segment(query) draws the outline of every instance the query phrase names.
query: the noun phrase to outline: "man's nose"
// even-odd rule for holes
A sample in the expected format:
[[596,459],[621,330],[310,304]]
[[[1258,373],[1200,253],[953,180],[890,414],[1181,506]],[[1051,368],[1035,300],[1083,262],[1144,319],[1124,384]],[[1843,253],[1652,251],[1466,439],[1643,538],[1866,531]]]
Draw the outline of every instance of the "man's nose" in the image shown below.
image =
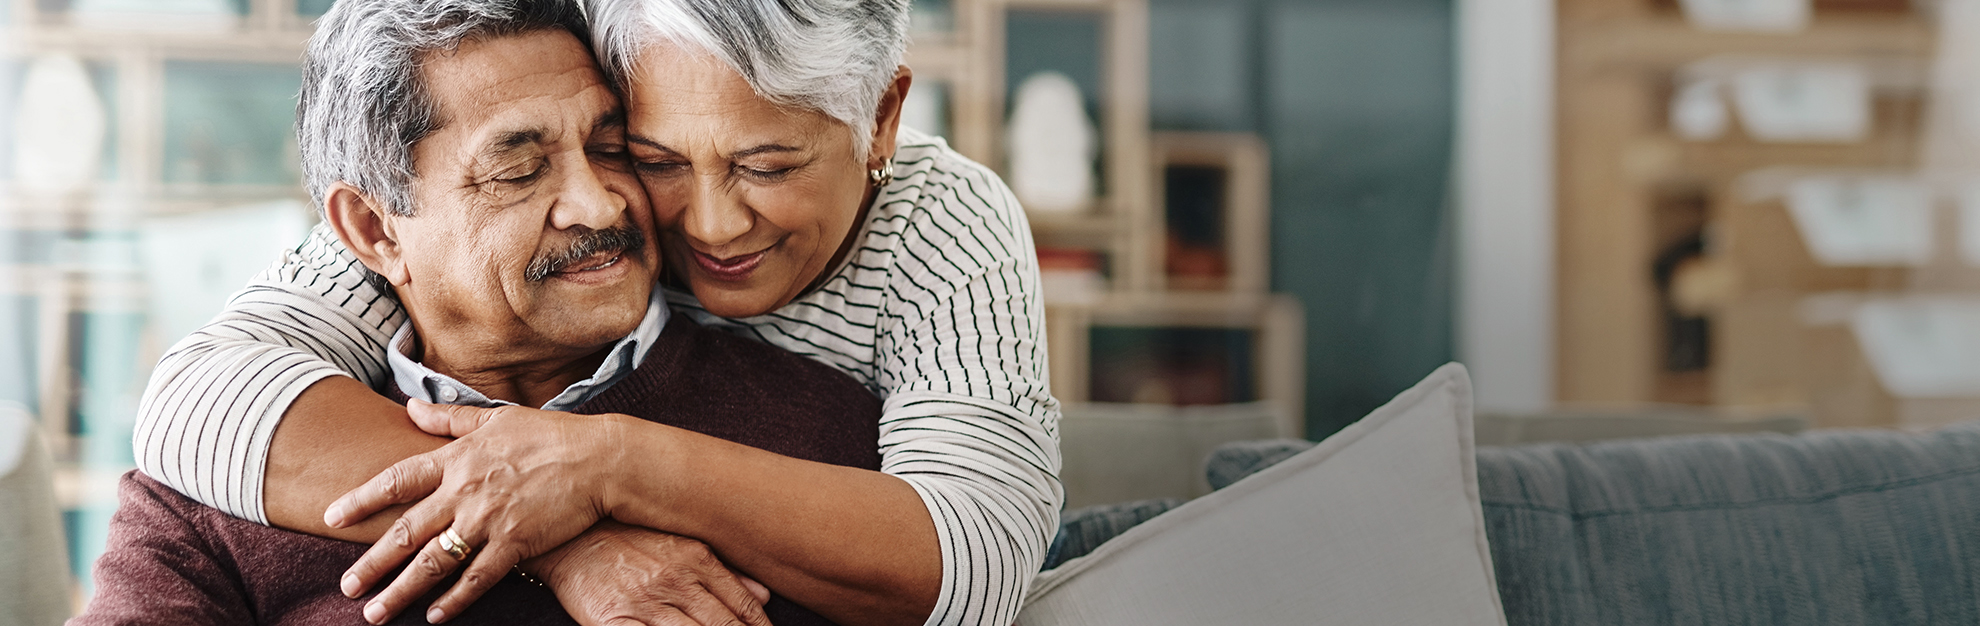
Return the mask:
[[609,188],[590,164],[586,162],[565,169],[571,174],[564,177],[564,184],[552,209],[550,217],[551,226],[562,231],[578,226],[583,226],[596,231],[618,225],[623,221],[627,200],[619,193]]

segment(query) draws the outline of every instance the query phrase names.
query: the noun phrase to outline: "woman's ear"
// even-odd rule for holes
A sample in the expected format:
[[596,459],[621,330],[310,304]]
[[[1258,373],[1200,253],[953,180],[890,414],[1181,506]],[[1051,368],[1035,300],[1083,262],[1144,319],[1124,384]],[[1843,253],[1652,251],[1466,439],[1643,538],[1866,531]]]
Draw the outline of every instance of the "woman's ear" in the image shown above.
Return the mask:
[[324,196],[325,220],[343,243],[366,267],[386,278],[393,286],[403,286],[411,279],[391,220],[396,218],[368,194],[340,180],[329,187]]
[[876,169],[884,165],[884,160],[892,157],[896,150],[896,137],[899,127],[903,105],[912,83],[912,70],[903,64],[898,68],[893,80],[882,95],[876,111],[876,122],[867,164],[868,169]]

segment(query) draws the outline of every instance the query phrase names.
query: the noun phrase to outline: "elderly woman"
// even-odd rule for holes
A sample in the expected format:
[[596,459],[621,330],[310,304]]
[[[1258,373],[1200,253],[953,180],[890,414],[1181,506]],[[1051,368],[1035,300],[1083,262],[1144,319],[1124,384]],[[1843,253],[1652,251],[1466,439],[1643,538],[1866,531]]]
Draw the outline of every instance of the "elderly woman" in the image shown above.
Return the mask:
[[602,518],[699,539],[730,565],[783,595],[840,622],[1008,625],[1044,553],[1061,505],[1056,405],[1045,382],[1045,346],[1034,253],[1024,215],[1001,180],[937,140],[897,125],[912,73],[902,64],[908,0],[594,0],[589,3],[595,49],[627,101],[629,153],[661,227],[670,304],[703,325],[720,327],[833,365],[881,397],[881,472],[828,467],[613,419],[533,410],[413,407],[411,417],[428,431],[462,438],[435,452],[414,456],[323,509],[350,484],[320,464],[322,452],[367,436],[365,429],[409,415],[371,390],[384,383],[387,341],[406,317],[324,230],[235,298],[227,312],[165,355],[147,391],[135,443],[142,470],[203,503],[251,520],[333,536],[389,505],[416,502],[344,580],[349,594],[373,588],[410,557],[415,564],[371,602],[394,614],[463,565],[462,581],[432,605],[439,618],[456,614],[518,561],[555,547]]

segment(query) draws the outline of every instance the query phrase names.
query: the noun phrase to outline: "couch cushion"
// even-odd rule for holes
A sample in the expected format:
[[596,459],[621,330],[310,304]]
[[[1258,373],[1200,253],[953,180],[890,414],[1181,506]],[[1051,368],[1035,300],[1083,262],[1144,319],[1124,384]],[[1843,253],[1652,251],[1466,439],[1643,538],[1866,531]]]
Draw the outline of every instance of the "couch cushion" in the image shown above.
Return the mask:
[[1980,425],[1920,434],[1877,431],[1826,431],[1797,436],[1761,435],[1626,441],[1578,446],[1544,445],[1478,450],[1480,487],[1500,589],[1510,624],[1980,624]]
[[1472,438],[1470,386],[1464,368],[1450,364],[1366,418],[1307,451],[1138,526],[1087,555],[1039,576],[1018,621],[1023,625],[1195,623],[1270,624],[1503,624],[1477,497]]
[[1089,403],[1064,405],[1060,428],[1063,465],[1060,472],[1068,507],[1081,507],[1147,499],[1169,498],[1186,499],[1200,496],[1212,491],[1201,473],[1203,460],[1216,446],[1229,442],[1280,437],[1281,411],[1269,403],[1258,403],[1182,407],[1159,405]]

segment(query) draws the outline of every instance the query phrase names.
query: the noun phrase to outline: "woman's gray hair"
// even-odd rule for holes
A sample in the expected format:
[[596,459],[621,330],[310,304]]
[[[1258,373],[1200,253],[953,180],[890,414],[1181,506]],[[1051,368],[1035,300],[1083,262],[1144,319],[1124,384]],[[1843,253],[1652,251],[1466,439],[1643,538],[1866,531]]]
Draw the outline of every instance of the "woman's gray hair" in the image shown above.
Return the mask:
[[626,93],[640,56],[647,46],[664,42],[711,54],[739,73],[757,95],[777,104],[820,112],[850,126],[856,158],[866,159],[880,101],[902,61],[907,44],[909,0],[585,0],[594,33],[594,46],[607,73]]
[[320,208],[328,187],[339,180],[355,186],[396,215],[413,215],[409,187],[417,177],[412,160],[412,147],[443,125],[420,66],[430,52],[454,49],[471,38],[504,36],[561,28],[586,43],[589,38],[581,7],[571,0],[348,0],[338,3],[318,21],[302,61],[302,86],[298,99],[296,119],[304,186]]

